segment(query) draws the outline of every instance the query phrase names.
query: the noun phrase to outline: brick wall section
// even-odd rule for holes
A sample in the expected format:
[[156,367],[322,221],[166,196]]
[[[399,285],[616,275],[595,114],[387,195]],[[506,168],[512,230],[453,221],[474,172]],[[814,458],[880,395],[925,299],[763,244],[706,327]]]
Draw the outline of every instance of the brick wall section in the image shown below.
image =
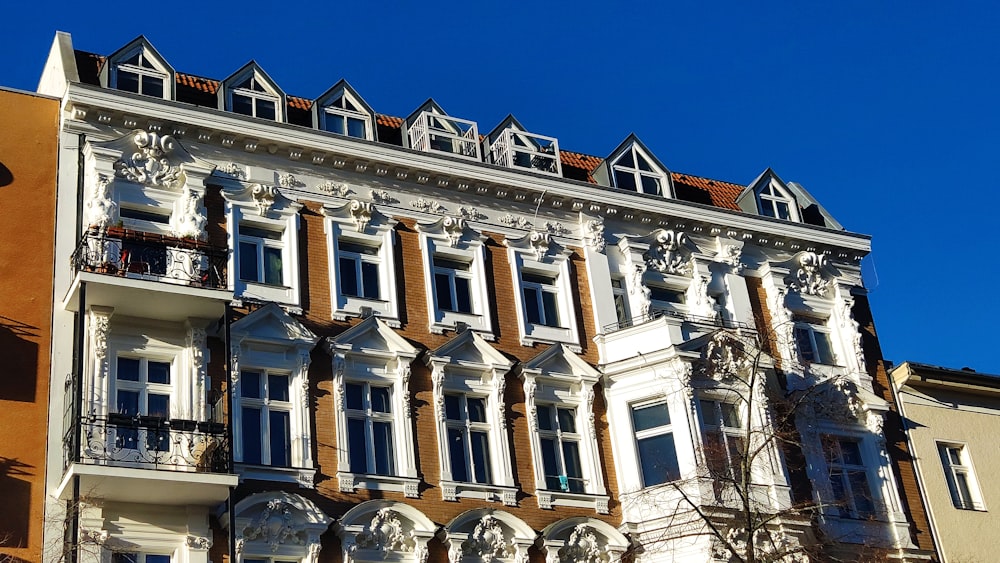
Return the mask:
[[927,513],[919,489],[901,418],[897,410],[885,363],[877,335],[869,302],[867,296],[856,296],[852,312],[855,319],[860,325],[862,340],[868,374],[872,378],[875,393],[889,403],[891,411],[885,416],[884,430],[888,451],[893,461],[893,470],[900,487],[901,499],[909,521],[913,540],[921,549],[935,550],[934,542],[927,519]]
[[[238,487],[238,499],[260,491],[286,490],[308,497],[335,519],[360,502],[381,497],[411,504],[439,525],[445,525],[464,511],[482,507],[508,511],[539,531],[553,522],[576,515],[601,519],[617,527],[621,519],[604,400],[600,389],[595,389],[595,421],[606,489],[611,497],[610,515],[600,516],[592,509],[559,507],[555,510],[540,510],[534,495],[533,459],[527,446],[529,435],[522,385],[516,374],[507,375],[505,401],[514,479],[520,490],[517,507],[505,507],[501,503],[464,499],[454,502],[443,502],[438,484],[440,477],[437,430],[434,415],[431,373],[421,357],[411,364],[410,392],[419,472],[422,481],[419,499],[405,499],[402,493],[362,490],[352,493],[340,493],[337,480],[336,421],[333,404],[332,363],[322,339],[337,335],[358,322],[357,318],[347,322],[333,321],[326,237],[319,203],[307,201],[301,213],[300,238],[301,278],[304,289],[302,322],[322,338],[313,353],[309,374],[315,458],[318,469],[315,491],[271,482],[247,482]],[[454,337],[453,331],[442,335],[428,333],[429,320],[419,236],[412,219],[398,218],[395,243],[402,327],[396,332],[422,350],[434,350]],[[491,309],[497,341],[490,343],[513,361],[524,362],[542,352],[546,346],[527,347],[520,345],[514,298],[514,284],[502,235],[485,232]],[[575,303],[584,359],[594,365],[599,359],[591,340],[596,333],[582,252],[573,248],[571,267]],[[332,532],[324,534],[321,562],[341,561],[341,544]],[[447,562],[447,551],[437,538],[429,542],[430,561]],[[531,548],[531,561],[543,563],[545,559],[537,548]]]

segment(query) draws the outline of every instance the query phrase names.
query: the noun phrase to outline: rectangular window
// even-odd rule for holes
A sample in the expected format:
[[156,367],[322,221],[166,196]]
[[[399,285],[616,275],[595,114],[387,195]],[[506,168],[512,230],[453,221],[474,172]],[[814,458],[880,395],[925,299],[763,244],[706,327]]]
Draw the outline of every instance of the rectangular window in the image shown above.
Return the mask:
[[445,398],[445,414],[448,438],[448,448],[453,480],[486,484],[492,484],[492,474],[489,436],[491,429],[487,419],[487,399],[483,397],[475,397],[447,394]]
[[[116,361],[115,392],[115,413],[131,417],[134,421],[128,428],[121,417],[117,418],[122,422],[116,430],[116,447],[128,449],[139,449],[142,445],[147,451],[164,452],[169,451],[170,447],[169,431],[164,422],[171,417],[170,407],[172,391],[170,363],[143,358],[119,356]],[[141,421],[142,429],[138,428]]]
[[826,328],[815,323],[804,321],[796,322],[793,332],[798,353],[802,361],[828,365],[838,365],[830,338],[830,334]]
[[368,138],[367,130],[368,128],[368,118],[364,114],[351,112],[330,107],[326,107],[325,112],[324,127],[327,131],[342,135],[365,139]]
[[345,383],[345,401],[350,469],[352,473],[387,475],[394,475],[394,459],[391,399],[391,388],[374,386],[368,383]]
[[433,259],[433,269],[435,289],[435,295],[437,307],[442,310],[469,314],[473,314],[472,284],[471,263],[435,255]]
[[130,58],[119,63],[116,68],[116,88],[120,90],[161,98],[164,92],[164,85],[167,75],[156,68],[150,61],[144,51],[140,51]]
[[291,467],[291,401],[288,375],[260,370],[240,370],[240,426],[242,437],[242,463],[276,466],[274,467]]
[[616,313],[616,317],[620,327],[628,326],[631,320],[628,305],[627,292],[622,278],[612,278],[611,283]]
[[276,286],[282,286],[284,281],[283,270],[283,233],[276,231],[240,223],[239,228],[239,262],[238,266],[240,280]]
[[586,489],[580,452],[580,436],[577,430],[575,408],[553,405],[537,405],[538,425],[543,467],[547,489],[578,493],[585,493]]
[[867,518],[873,515],[875,510],[875,499],[869,484],[867,471],[864,463],[860,441],[846,437],[825,436],[823,441],[830,473],[830,480],[833,498],[840,516],[851,518]]
[[379,247],[362,244],[341,239],[337,241],[340,288],[341,295],[377,300],[381,298],[379,272],[380,264]]
[[977,483],[972,470],[972,465],[965,447],[961,445],[949,444],[938,444],[939,453],[945,473],[946,478],[955,508],[970,510],[985,510]]
[[561,327],[558,304],[559,295],[556,276],[524,271],[522,275],[522,287],[526,319],[528,323],[554,327]]
[[632,407],[632,420],[636,438],[636,443],[643,486],[648,487],[678,479],[680,475],[668,409],[666,402]]
[[706,399],[701,399],[699,403],[703,438],[703,453],[711,475],[742,486],[745,474],[743,470],[744,450],[746,433],[738,405],[726,402]]

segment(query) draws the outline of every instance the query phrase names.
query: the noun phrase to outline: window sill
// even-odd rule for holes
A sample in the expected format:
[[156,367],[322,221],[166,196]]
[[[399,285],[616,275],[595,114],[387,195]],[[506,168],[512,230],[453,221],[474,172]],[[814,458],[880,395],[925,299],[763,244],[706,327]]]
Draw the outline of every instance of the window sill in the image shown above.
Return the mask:
[[313,489],[316,470],[311,468],[296,468],[276,467],[261,465],[253,465],[236,462],[235,467],[241,482],[248,480],[258,480],[297,483],[300,488]]
[[351,318],[363,317],[363,309],[370,309],[372,314],[384,321],[392,328],[400,328],[401,324],[398,318],[396,306],[392,301],[380,299],[371,299],[339,294],[334,294],[336,308],[332,312],[332,319],[339,321],[345,321]]
[[420,498],[419,491],[420,478],[351,473],[347,472],[338,472],[337,476],[340,492],[354,493],[358,489],[378,490],[402,492],[406,498]]
[[560,343],[566,345],[566,348],[575,353],[582,353],[582,348],[575,339],[571,338],[564,339],[558,338],[547,338],[531,336],[525,336],[520,339],[521,345],[531,347],[537,344],[545,344],[547,345]]
[[441,320],[432,321],[429,326],[429,331],[434,334],[443,334],[447,331],[453,331],[457,329],[458,323],[465,323],[472,330],[478,333],[486,340],[491,342],[496,340],[491,326],[487,326],[484,316],[475,314],[444,311],[438,311],[435,316]]
[[460,498],[469,498],[501,502],[506,506],[517,506],[517,495],[518,489],[514,487],[461,482],[449,481],[440,481],[443,500],[448,501],[456,501]]
[[582,493],[572,493],[559,490],[537,490],[536,492],[539,508],[544,509],[552,509],[557,506],[562,506],[588,508],[592,508],[599,514],[609,514],[609,501],[610,497],[605,495],[597,495]]

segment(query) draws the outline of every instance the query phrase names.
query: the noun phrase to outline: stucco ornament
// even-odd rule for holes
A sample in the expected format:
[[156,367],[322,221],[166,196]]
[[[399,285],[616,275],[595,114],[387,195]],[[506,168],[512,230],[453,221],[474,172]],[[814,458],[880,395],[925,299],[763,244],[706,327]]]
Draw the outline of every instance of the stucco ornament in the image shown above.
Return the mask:
[[[801,547],[787,536],[782,533],[761,528],[754,531],[754,552],[757,560],[771,561],[775,563],[809,563],[810,559],[807,554],[801,552]],[[713,560],[722,562],[743,561],[749,556],[748,551],[749,545],[747,540],[749,533],[745,528],[730,528],[726,533],[726,542],[716,540],[713,544]]]
[[801,293],[820,296],[825,295],[831,282],[824,279],[822,270],[827,266],[827,259],[825,254],[818,254],[811,252],[804,252],[797,259],[799,266],[789,284],[790,289]]
[[291,508],[285,501],[274,499],[268,502],[266,506],[243,531],[243,539],[247,541],[261,540],[267,543],[272,551],[276,551],[281,544],[287,543],[304,544],[303,540],[299,536],[300,531],[295,529],[292,524]]
[[722,244],[716,256],[716,261],[730,266],[735,269],[737,273],[741,273],[746,268],[742,261],[742,244]]
[[545,257],[548,252],[551,240],[548,232],[543,232],[535,230],[531,230],[528,241],[535,255],[536,260],[540,261]]
[[357,534],[356,541],[352,547],[352,551],[361,549],[381,551],[385,553],[392,552],[412,553],[416,550],[416,542],[411,532],[407,533],[398,514],[390,508],[381,508],[374,515],[371,520],[362,531]]
[[589,526],[582,524],[576,526],[572,532],[565,546],[560,549],[558,553],[560,563],[603,563],[611,560],[606,550],[600,545],[596,532]]
[[456,247],[462,236],[466,225],[465,219],[458,217],[453,217],[449,216],[444,218],[441,223],[444,233],[447,237],[451,247]]
[[860,400],[857,383],[847,378],[840,377],[835,379],[824,389],[815,395],[815,400],[813,406],[815,414],[819,417],[839,422],[850,423],[856,422],[867,423],[868,418],[864,403]]
[[514,555],[516,549],[506,540],[504,530],[497,519],[491,515],[485,515],[480,520],[473,531],[462,545],[462,554],[477,556],[488,562],[492,561],[497,558],[506,558]]
[[852,336],[852,341],[854,356],[857,366],[859,373],[865,373],[867,369],[862,341],[862,336],[859,323],[854,319],[853,312],[853,298],[840,299],[840,306],[839,315],[842,328],[846,329]]
[[172,165],[169,159],[169,154],[177,147],[174,138],[168,135],[161,136],[157,134],[144,131],[137,131],[131,139],[137,150],[129,157],[120,159],[113,165],[117,175],[130,181],[157,186],[172,187],[177,181],[181,171],[179,166]]
[[603,253],[606,248],[606,241],[604,237],[605,226],[603,218],[590,219],[584,223],[583,234],[584,242],[588,249],[598,253]]
[[178,237],[185,237],[197,239],[203,239],[207,237],[206,227],[207,219],[202,212],[201,199],[199,195],[192,190],[188,189],[175,205],[176,210],[171,219],[171,227],[174,235]]
[[686,233],[660,229],[655,234],[654,239],[655,243],[644,253],[643,258],[648,268],[663,273],[679,275],[689,275],[692,270],[689,253],[685,252],[685,247],[688,239]]
[[418,210],[431,213],[443,213],[447,212],[447,208],[439,202],[435,200],[426,200],[422,197],[410,202],[411,207],[413,207]]
[[88,223],[91,227],[106,228],[112,221],[114,210],[117,205],[111,198],[110,188],[111,178],[103,174],[98,174],[96,178],[92,183],[90,197],[86,203],[86,210]]
[[340,197],[345,197],[350,194],[354,193],[346,183],[328,180],[318,186],[319,190],[328,194]]
[[292,173],[287,173],[279,175],[278,180],[279,185],[283,188],[290,188],[301,187],[305,185],[305,184],[296,178]]
[[211,548],[213,544],[212,539],[208,537],[194,536],[190,535],[186,537],[186,546],[191,549],[203,550],[207,550]]
[[357,232],[364,232],[372,218],[373,207],[371,203],[355,199],[350,202],[348,210],[355,224]]
[[251,186],[251,196],[260,216],[264,216],[269,213],[279,193],[276,187],[257,183]]
[[754,360],[746,351],[748,344],[730,332],[720,330],[713,335],[705,349],[703,362],[701,366],[702,374],[713,379],[721,381],[736,379],[745,381],[749,372],[753,368]]

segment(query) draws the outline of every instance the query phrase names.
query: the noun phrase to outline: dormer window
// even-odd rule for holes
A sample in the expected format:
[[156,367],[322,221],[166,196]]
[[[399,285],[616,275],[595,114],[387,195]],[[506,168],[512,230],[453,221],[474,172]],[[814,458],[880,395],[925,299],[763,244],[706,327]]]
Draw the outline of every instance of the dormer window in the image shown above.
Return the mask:
[[554,138],[527,132],[523,129],[513,116],[509,116],[501,125],[487,136],[488,151],[487,158],[490,163],[511,168],[521,168],[556,175],[561,175],[560,155],[557,140]]
[[342,135],[365,139],[370,138],[369,133],[371,120],[369,116],[361,111],[354,101],[345,94],[334,100],[330,105],[323,108],[323,128],[327,131]]
[[650,161],[634,143],[630,148],[621,155],[612,166],[615,188],[653,195],[663,195],[662,183],[663,175],[652,165]]
[[130,58],[122,61],[116,66],[116,85],[117,89],[155,97],[163,98],[164,86],[167,74],[159,69],[141,49]]
[[411,149],[428,152],[441,152],[475,160],[481,160],[478,130],[475,122],[448,116],[434,101],[430,100],[416,112],[406,119],[405,123],[407,140]]
[[254,75],[232,89],[231,100],[233,112],[275,121],[277,103],[279,98],[268,91]]
[[761,214],[767,216],[785,220],[792,220],[791,210],[792,206],[792,202],[791,198],[786,196],[780,189],[772,183],[768,183],[762,188],[758,194],[760,209]]

